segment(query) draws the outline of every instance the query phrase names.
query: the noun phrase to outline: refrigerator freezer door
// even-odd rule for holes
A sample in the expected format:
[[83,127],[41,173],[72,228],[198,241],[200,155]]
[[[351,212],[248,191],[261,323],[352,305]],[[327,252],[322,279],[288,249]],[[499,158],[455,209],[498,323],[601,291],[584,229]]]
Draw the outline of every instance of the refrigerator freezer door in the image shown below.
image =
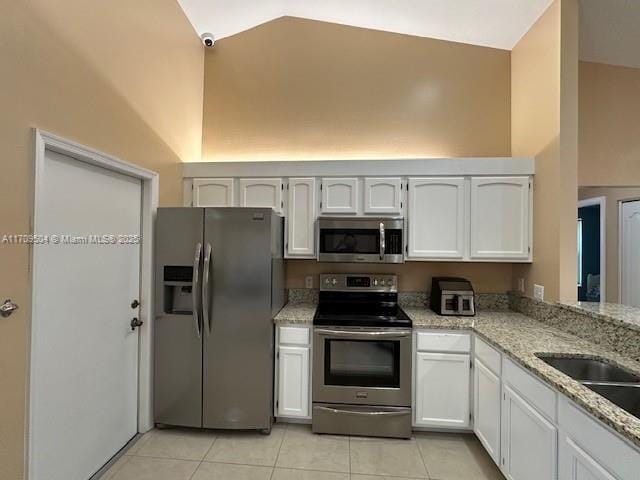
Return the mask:
[[205,320],[204,336],[203,427],[208,428],[251,429],[269,429],[271,424],[273,380],[273,327],[271,313],[271,241],[271,225],[275,218],[271,209],[233,208],[205,209],[205,250],[211,245],[211,258],[208,284],[202,287],[208,289],[209,315]]
[[156,224],[156,264],[155,279],[156,283],[155,326],[155,363],[154,402],[156,423],[194,427],[202,427],[202,324],[200,301],[200,288],[203,250],[204,210],[200,208],[162,208],[158,210]]

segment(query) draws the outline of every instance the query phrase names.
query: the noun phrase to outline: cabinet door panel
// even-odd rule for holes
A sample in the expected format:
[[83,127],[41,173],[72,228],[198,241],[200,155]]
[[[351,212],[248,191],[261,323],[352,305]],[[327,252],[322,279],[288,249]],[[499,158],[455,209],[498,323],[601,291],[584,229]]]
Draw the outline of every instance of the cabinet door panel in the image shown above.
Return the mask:
[[562,474],[561,478],[569,480],[614,480],[617,478],[612,475],[601,465],[568,436],[565,436],[561,444],[560,451],[560,462]]
[[347,178],[322,178],[322,194],[321,211],[324,214],[337,213],[349,213],[354,214],[358,212],[357,198],[358,188],[358,179],[353,177]]
[[518,259],[525,260],[529,258],[529,177],[485,177],[471,179],[471,259]]
[[409,258],[453,259],[461,259],[465,258],[466,226],[465,178],[460,177],[449,178],[410,178],[408,194],[408,223],[409,245],[408,254]]
[[555,426],[548,421],[523,399],[506,385],[503,389],[501,452],[502,450],[502,469],[509,480],[537,480],[544,479],[555,480],[557,476],[557,431]]
[[397,214],[402,213],[401,179],[398,177],[385,177],[375,178],[367,177],[364,181],[365,198],[364,199],[364,213]]
[[467,427],[469,423],[469,395],[470,373],[470,356],[465,354],[452,354],[426,353],[418,352],[416,356],[416,384],[415,389],[416,425],[421,426],[446,427]]
[[233,178],[195,178],[193,181],[193,207],[230,207],[234,205],[234,182]]
[[287,255],[297,257],[315,257],[315,204],[316,206],[315,178],[290,178],[288,185],[288,213],[286,221],[287,223]]
[[278,391],[278,415],[290,417],[309,417],[309,348],[305,347],[279,346]]
[[276,212],[281,212],[283,204],[282,199],[282,179],[278,178],[242,178],[239,180],[240,194],[240,207],[272,207]]
[[481,442],[489,454],[498,465],[500,461],[500,422],[501,390],[500,379],[476,357],[474,368],[474,431]]

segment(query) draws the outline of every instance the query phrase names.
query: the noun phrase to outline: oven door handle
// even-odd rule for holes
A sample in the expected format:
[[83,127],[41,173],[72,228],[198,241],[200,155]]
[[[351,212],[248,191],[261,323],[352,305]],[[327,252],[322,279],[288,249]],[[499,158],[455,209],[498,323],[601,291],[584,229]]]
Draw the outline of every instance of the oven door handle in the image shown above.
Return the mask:
[[371,412],[364,411],[360,411],[344,409],[339,409],[322,406],[315,406],[314,409],[325,411],[337,414],[353,415],[360,416],[365,416],[369,417],[374,416],[404,416],[409,413],[406,411],[369,411]]
[[411,336],[411,330],[406,329],[395,331],[348,331],[328,329],[317,328],[313,331],[318,334],[324,336],[348,337],[375,338],[405,338]]

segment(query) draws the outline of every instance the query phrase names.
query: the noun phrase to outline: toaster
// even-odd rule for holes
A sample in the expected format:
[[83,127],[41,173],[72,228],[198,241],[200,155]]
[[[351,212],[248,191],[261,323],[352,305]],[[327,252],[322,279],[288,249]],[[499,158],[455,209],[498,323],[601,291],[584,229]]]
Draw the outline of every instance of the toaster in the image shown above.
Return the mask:
[[474,290],[470,282],[464,278],[448,277],[433,277],[430,298],[430,305],[432,310],[440,315],[475,316]]

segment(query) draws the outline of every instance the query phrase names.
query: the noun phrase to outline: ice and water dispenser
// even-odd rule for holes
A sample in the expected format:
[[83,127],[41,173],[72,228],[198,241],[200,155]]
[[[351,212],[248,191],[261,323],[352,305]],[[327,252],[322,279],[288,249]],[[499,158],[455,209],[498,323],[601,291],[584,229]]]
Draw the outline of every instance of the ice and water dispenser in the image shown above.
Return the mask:
[[193,311],[193,297],[192,293],[193,283],[193,266],[164,266],[163,271],[164,304],[163,309],[165,314],[176,315],[192,315]]

